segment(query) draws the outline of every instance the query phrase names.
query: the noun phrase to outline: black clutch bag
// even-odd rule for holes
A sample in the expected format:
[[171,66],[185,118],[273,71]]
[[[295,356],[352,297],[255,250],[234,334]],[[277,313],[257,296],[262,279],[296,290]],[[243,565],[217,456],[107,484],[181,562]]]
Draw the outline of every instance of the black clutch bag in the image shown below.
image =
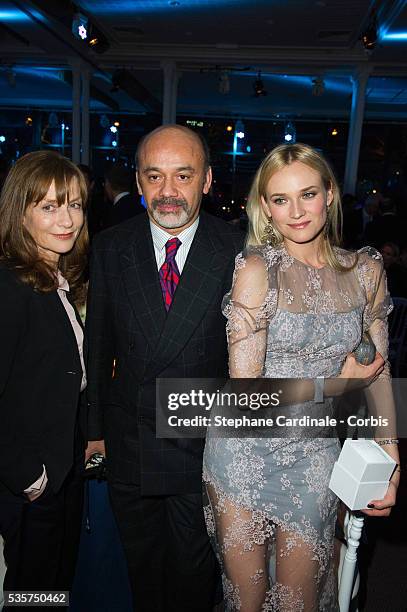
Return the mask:
[[85,465],[85,472],[84,474],[85,478],[91,479],[95,478],[99,480],[106,480],[106,461],[104,456],[100,453],[95,453],[90,456]]

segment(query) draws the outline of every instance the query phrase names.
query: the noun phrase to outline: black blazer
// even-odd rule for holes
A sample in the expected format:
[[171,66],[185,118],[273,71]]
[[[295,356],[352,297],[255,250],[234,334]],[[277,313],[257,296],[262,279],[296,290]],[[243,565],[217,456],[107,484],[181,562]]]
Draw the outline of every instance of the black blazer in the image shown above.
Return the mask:
[[73,463],[74,437],[78,414],[78,403],[82,373],[77,343],[69,319],[57,293],[40,293],[18,280],[14,272],[0,265],[0,491],[6,488],[19,495],[40,476],[45,464],[50,486],[55,492],[59,490]]
[[[87,313],[89,432],[89,439],[105,438],[109,476],[122,482],[139,484],[143,495],[154,495],[199,492],[201,488],[203,440],[173,440],[157,439],[155,433],[155,377],[227,377],[227,351],[225,327],[226,321],[221,312],[221,300],[231,286],[235,255],[242,248],[243,234],[223,221],[203,212],[169,313],[165,312],[147,213],[140,215],[126,223],[98,235],[94,242]],[[112,360],[116,359],[115,374],[112,379]]]
[[124,196],[114,205],[111,202],[108,207],[104,224],[104,228],[108,228],[123,222],[140,213],[145,213],[145,208],[136,200],[136,196],[129,194]]

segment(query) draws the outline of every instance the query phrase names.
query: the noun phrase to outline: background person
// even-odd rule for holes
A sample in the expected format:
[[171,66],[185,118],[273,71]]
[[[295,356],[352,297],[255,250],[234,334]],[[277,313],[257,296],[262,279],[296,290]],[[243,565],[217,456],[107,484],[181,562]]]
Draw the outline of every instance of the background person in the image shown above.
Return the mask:
[[104,222],[104,228],[111,227],[129,219],[138,214],[146,212],[144,208],[136,199],[134,192],[134,178],[133,174],[129,169],[118,163],[111,166],[105,175],[105,185],[104,183],[105,196],[108,202]]

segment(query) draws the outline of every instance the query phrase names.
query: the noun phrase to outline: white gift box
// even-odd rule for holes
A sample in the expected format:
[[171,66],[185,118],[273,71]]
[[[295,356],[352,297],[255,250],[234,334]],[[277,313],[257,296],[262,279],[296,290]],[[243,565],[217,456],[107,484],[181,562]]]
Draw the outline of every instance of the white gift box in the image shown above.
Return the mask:
[[386,494],[390,478],[394,470],[396,463],[374,440],[346,440],[338,459],[334,466],[331,476],[329,487],[346,505],[351,510],[365,509],[372,500],[382,499]]

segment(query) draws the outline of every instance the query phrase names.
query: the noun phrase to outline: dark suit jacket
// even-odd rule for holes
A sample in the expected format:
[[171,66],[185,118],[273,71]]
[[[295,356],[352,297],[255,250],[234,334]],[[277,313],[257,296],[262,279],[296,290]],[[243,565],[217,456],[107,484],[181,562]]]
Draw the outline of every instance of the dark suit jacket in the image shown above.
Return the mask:
[[[105,438],[109,474],[111,478],[122,482],[139,484],[143,495],[154,495],[199,492],[201,488],[203,440],[173,440],[157,439],[155,433],[155,378],[160,377],[227,377],[227,350],[225,328],[226,321],[221,312],[221,300],[231,286],[235,255],[242,248],[243,234],[223,221],[202,212],[199,224],[168,315],[165,311],[147,213],[95,237],[94,243],[87,314],[89,429],[90,439]],[[112,379],[112,360],[116,360],[115,375]]]
[[50,485],[55,492],[60,488],[73,463],[74,437],[78,414],[78,402],[82,373],[76,340],[69,319],[57,293],[40,293],[18,280],[14,272],[0,265],[0,491],[6,488],[19,495],[40,476],[45,464]]
[[129,194],[124,196],[114,205],[110,203],[109,205],[104,223],[104,228],[108,228],[123,222],[140,213],[145,213],[145,208],[136,200],[136,196]]

